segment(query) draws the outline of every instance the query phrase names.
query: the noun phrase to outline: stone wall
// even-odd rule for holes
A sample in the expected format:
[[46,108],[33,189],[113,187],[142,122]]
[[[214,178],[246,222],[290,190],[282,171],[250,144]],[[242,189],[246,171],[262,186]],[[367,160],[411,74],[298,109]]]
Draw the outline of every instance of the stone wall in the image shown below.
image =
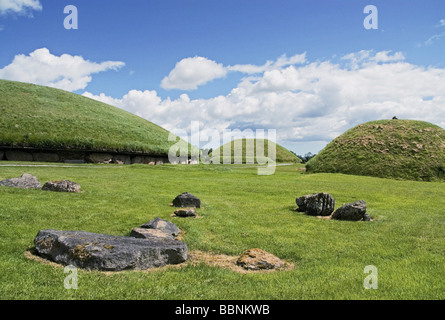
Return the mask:
[[123,153],[102,152],[92,151],[78,151],[56,150],[19,149],[3,148],[5,149],[0,149],[0,160],[15,161],[26,161],[49,162],[78,163],[107,163],[130,164],[142,164],[157,165],[169,162],[167,155],[158,155]]

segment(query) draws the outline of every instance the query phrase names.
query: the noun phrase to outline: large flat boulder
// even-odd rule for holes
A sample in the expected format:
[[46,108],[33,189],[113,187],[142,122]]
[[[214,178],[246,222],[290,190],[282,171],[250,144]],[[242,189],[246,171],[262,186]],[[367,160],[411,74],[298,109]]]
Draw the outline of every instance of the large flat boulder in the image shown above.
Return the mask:
[[77,193],[80,192],[80,185],[72,181],[66,180],[61,180],[57,181],[49,181],[44,184],[42,188],[42,190],[58,192],[73,192]]
[[188,248],[184,242],[176,240],[152,237],[148,239],[100,234],[82,231],[65,231],[50,229],[40,230],[34,240],[36,250],[37,254],[58,263],[65,265],[72,265],[79,268],[113,271],[136,269],[145,269],[165,266],[165,265],[182,263],[187,260]]
[[5,179],[1,181],[0,180],[0,185],[3,186],[19,188],[30,189],[38,189],[42,188],[42,186],[38,179],[34,176],[30,174],[24,173],[21,177],[15,178]]

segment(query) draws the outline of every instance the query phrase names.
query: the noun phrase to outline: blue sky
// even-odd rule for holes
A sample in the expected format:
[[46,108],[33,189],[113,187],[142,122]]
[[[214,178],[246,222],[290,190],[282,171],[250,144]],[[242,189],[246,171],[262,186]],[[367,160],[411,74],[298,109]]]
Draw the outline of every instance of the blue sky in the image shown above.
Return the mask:
[[[339,0],[319,1],[275,0],[199,0],[191,1],[93,0],[0,0],[0,78],[54,86],[109,103],[143,117],[175,132],[190,130],[190,121],[200,121],[201,130],[260,128],[277,130],[277,142],[299,154],[316,153],[334,137],[361,122],[392,117],[426,120],[445,128],[445,1],[387,0],[383,1]],[[63,12],[66,5],[74,5],[78,10],[78,30],[66,30],[62,24],[66,16]],[[378,8],[378,30],[366,30],[362,23],[367,15],[362,11],[368,4]]]

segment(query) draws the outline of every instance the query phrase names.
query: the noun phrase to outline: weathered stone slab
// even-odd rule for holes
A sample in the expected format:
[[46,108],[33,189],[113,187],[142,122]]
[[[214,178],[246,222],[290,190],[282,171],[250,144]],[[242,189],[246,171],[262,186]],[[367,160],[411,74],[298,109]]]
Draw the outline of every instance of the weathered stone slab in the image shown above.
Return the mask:
[[126,164],[131,164],[131,157],[128,155],[113,155],[112,161],[113,163]]
[[314,193],[314,194],[302,196],[303,197],[296,198],[296,204],[300,207],[298,207],[297,211],[304,212],[309,215],[318,216],[329,216],[334,211],[335,205],[335,199],[328,193]]
[[144,228],[138,227],[140,228],[133,228],[130,234],[130,237],[140,238],[144,238],[147,239],[155,237],[155,238],[168,239],[172,239],[176,238],[173,235],[165,233],[159,229],[152,229]]
[[81,164],[85,163],[85,160],[81,159],[67,159],[63,160],[64,163],[75,164]]
[[38,179],[34,176],[30,174],[24,173],[21,177],[15,178],[5,179],[1,181],[0,180],[0,185],[3,186],[19,188],[30,189],[38,189],[42,188],[42,186]]
[[141,164],[148,163],[148,161],[147,163],[144,156],[137,155],[139,156],[135,156],[131,157],[131,164]]
[[109,154],[105,153],[92,153],[86,156],[86,161],[92,163],[111,163],[113,158],[113,156]]
[[33,157],[34,161],[43,162],[58,162],[60,159],[59,155],[56,153],[42,153],[36,152],[38,153],[33,153]]
[[42,188],[42,190],[58,192],[72,192],[76,193],[80,192],[80,185],[72,181],[66,180],[62,180],[58,181],[50,181],[46,182]]
[[79,268],[114,271],[133,269],[144,269],[160,267],[170,264],[177,264],[186,261],[188,252],[186,243],[176,240],[155,238],[145,239],[130,237],[99,234],[82,231],[63,231],[51,229],[45,230],[40,230],[34,240],[36,250],[37,254],[58,263],[65,265],[72,265]]
[[33,157],[32,153],[30,153],[22,151],[13,150],[11,151],[7,151],[5,152],[7,160],[12,161],[33,161]]
[[64,151],[59,153],[60,160],[61,162],[70,163],[85,163],[85,159],[86,157],[85,153],[79,152],[68,152]]
[[274,255],[261,249],[255,248],[254,249],[250,249],[244,252],[237,260],[236,264],[242,267],[247,270],[261,270],[276,269],[284,267],[285,263],[280,259]]
[[178,235],[180,231],[178,227],[173,223],[169,221],[156,217],[156,218],[140,226],[140,228],[151,229],[156,229],[161,231],[174,237],[178,236]]
[[178,209],[174,211],[174,213],[176,216],[183,217],[196,217],[196,212],[195,208],[184,208],[182,209]]

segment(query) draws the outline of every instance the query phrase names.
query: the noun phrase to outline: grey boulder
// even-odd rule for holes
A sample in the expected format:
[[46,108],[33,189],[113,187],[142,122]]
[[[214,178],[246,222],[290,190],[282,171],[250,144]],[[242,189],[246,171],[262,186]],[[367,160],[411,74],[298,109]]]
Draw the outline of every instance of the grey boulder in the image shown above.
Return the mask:
[[358,221],[362,220],[369,221],[370,219],[369,215],[366,214],[366,203],[363,199],[355,202],[346,204],[343,205],[334,212],[331,219],[339,220]]
[[309,195],[305,195],[296,199],[296,203],[298,207],[297,211],[304,212],[309,215],[318,216],[329,216],[334,211],[335,205],[335,199],[328,193],[316,193]]
[[24,173],[21,177],[15,178],[5,179],[1,181],[0,180],[0,185],[10,187],[29,189],[38,189],[42,188],[42,186],[38,179],[34,176],[30,174]]
[[40,230],[34,240],[35,248],[37,254],[58,263],[65,265],[72,265],[79,268],[100,270],[107,271],[116,271],[134,269],[145,269],[165,266],[171,264],[179,264],[187,260],[188,249],[185,243],[177,240],[153,238],[147,239],[142,239],[131,237],[106,235],[82,231],[65,231],[50,229]]
[[201,200],[192,194],[187,192],[184,192],[176,197],[173,201],[173,206],[178,207],[193,207],[200,208],[201,206]]

